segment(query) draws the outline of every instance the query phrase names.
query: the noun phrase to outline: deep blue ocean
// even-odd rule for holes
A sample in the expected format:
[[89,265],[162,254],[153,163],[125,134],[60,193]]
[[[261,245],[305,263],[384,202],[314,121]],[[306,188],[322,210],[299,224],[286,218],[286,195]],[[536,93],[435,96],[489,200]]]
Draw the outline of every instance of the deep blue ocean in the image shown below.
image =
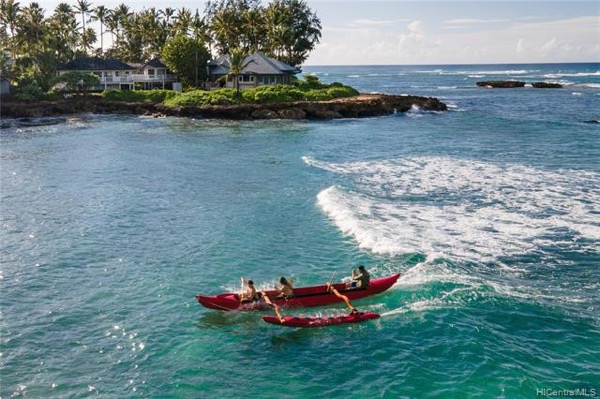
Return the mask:
[[[600,82],[600,64],[536,64],[524,65],[304,67],[304,74],[315,74],[324,82],[340,81],[365,92],[435,96],[450,106],[444,113],[417,110],[385,117],[326,121],[226,121],[186,118],[78,115],[54,126],[0,129],[0,307],[0,397],[49,398],[521,398],[600,395],[600,123]],[[204,309],[193,296],[240,290],[240,277],[253,279],[260,288],[271,288],[281,275],[293,278],[297,286],[323,284],[335,273],[338,282],[361,263],[376,277],[401,272],[399,283],[383,294],[354,302],[359,310],[379,312],[382,318],[361,324],[315,329],[294,329],[262,323],[261,313],[225,312]],[[478,80],[511,80],[563,82],[562,89],[489,89],[474,86]],[[333,315],[348,312],[343,305],[285,311],[285,315]]]

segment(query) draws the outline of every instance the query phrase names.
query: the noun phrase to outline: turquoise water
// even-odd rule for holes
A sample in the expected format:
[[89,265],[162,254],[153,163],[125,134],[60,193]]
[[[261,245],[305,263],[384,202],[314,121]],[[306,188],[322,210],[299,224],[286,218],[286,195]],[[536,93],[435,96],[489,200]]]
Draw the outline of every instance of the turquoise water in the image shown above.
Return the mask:
[[[1,317],[0,396],[40,398],[123,397],[212,398],[385,398],[544,397],[561,390],[600,395],[600,125],[585,122],[600,119],[600,67],[596,64],[304,68],[326,82],[343,81],[363,91],[436,96],[451,106],[447,113],[430,113],[418,111],[378,118],[321,122],[293,121],[232,122],[194,119],[80,115],[61,125],[0,130],[1,182]],[[386,293],[354,303],[359,309],[380,312],[381,319],[357,325],[301,330],[263,324],[258,313],[223,313],[202,308],[193,296],[240,289],[240,277],[252,278],[263,288],[271,287],[281,275],[293,277],[298,285],[322,284],[336,271],[338,280],[363,262],[375,277],[402,272],[399,282]],[[560,90],[475,88],[476,80],[562,81],[566,86]],[[340,314],[347,310],[340,306],[285,311],[293,315]]]

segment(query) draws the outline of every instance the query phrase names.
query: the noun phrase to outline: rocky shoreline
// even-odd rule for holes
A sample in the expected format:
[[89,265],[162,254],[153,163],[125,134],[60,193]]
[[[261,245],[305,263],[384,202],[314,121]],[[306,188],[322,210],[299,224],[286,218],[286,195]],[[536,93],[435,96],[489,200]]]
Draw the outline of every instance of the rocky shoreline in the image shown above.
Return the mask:
[[186,106],[170,108],[161,103],[137,103],[106,101],[99,97],[91,96],[75,97],[58,101],[45,101],[34,103],[26,103],[3,101],[1,106],[0,113],[2,119],[37,118],[58,117],[82,113],[107,114],[132,114],[152,116],[180,116],[216,119],[249,120],[272,119],[321,120],[383,116],[416,108],[425,111],[447,111],[447,106],[436,98],[430,97],[371,94],[362,94],[357,96],[326,101],[306,101],[266,104],[235,104]]

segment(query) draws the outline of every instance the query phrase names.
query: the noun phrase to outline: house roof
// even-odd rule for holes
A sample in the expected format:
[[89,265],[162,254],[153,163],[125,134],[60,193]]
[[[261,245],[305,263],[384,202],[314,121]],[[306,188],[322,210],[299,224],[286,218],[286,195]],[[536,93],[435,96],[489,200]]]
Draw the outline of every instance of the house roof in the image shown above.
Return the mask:
[[[243,63],[244,66],[241,71],[241,74],[272,75],[278,75],[292,73],[292,74],[299,73],[298,69],[273,58],[267,56],[261,52],[257,52],[246,57]],[[214,75],[225,75],[229,73],[230,65],[230,60],[228,55],[222,55],[216,59],[208,62],[209,74]]]
[[163,61],[158,58],[154,58],[145,63],[142,67],[144,68],[148,67],[155,68],[167,68]]
[[58,70],[87,70],[91,71],[106,70],[130,70],[135,69],[131,66],[114,58],[105,59],[98,57],[82,57],[71,61],[58,67]]

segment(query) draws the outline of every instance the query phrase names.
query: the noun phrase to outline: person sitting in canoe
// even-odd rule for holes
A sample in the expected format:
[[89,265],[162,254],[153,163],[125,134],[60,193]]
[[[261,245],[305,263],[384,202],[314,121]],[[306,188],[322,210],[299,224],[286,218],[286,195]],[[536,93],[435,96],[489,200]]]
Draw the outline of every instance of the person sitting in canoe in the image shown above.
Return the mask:
[[245,303],[259,300],[260,299],[262,295],[258,293],[254,286],[254,284],[253,280],[248,280],[247,282],[247,286],[246,291],[242,293],[239,295],[240,301],[240,302]]
[[350,283],[348,288],[363,288],[361,289],[367,288],[370,282],[370,275],[363,265],[359,265],[358,270],[352,270],[352,275],[351,277],[353,281]]
[[279,297],[288,297],[293,295],[293,280],[291,279],[288,281],[285,277],[281,277],[279,281],[281,285],[281,287],[276,287],[279,292],[278,298]]
[[351,311],[351,314],[356,314],[358,313],[357,309],[353,306],[348,297],[344,295],[339,293],[335,287],[329,282],[327,284],[327,290],[328,292],[332,292],[335,296],[343,300]]

